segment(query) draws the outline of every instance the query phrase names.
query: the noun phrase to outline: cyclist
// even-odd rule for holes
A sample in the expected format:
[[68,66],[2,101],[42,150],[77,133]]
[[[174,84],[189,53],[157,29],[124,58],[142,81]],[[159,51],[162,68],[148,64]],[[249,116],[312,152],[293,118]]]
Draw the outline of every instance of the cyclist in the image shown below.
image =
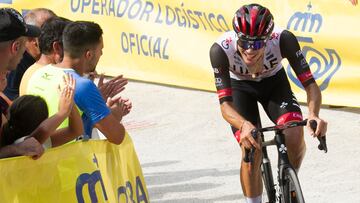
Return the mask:
[[[215,83],[220,103],[221,111],[224,118],[231,126],[235,137],[240,144],[243,157],[245,148],[250,149],[253,145],[256,149],[254,161],[250,166],[246,162],[241,162],[240,175],[241,185],[247,202],[261,202],[262,186],[260,166],[261,160],[261,151],[258,142],[251,137],[251,130],[260,124],[259,112],[257,102],[261,103],[269,118],[276,124],[281,124],[293,121],[299,121],[303,119],[300,107],[292,91],[284,69],[281,63],[282,59],[286,58],[306,91],[309,111],[308,119],[316,120],[318,124],[316,131],[311,133],[314,137],[326,135],[327,123],[318,117],[321,103],[321,92],[313,77],[308,64],[303,56],[297,39],[290,31],[274,28],[273,16],[268,9],[258,4],[249,4],[241,7],[237,10],[233,19],[233,30],[222,34],[212,46],[210,52],[210,58],[215,77]],[[302,126],[284,131],[290,161],[293,167],[298,171],[305,153],[306,146],[304,140]]]

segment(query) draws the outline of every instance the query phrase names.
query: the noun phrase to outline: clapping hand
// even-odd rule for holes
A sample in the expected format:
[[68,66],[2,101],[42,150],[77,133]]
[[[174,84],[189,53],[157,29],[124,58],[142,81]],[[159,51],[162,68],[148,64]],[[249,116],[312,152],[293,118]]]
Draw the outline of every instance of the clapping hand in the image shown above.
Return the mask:
[[119,96],[117,96],[112,98],[108,97],[106,105],[111,109],[112,113],[115,117],[117,120],[121,121],[123,116],[127,115],[130,111],[132,107],[132,103],[128,100],[130,99],[124,99]]
[[125,89],[125,85],[129,82],[128,81],[125,77],[124,79],[122,74],[106,82],[104,82],[104,78],[105,78],[104,74],[101,74],[99,78],[98,87],[98,88],[102,95],[105,100],[109,97],[111,97],[111,98],[115,96],[121,92]]
[[67,74],[63,76],[63,84],[64,85],[60,86],[60,90],[59,109],[58,113],[62,116],[68,117],[74,105],[75,83],[76,84],[75,80],[72,75],[67,73]]

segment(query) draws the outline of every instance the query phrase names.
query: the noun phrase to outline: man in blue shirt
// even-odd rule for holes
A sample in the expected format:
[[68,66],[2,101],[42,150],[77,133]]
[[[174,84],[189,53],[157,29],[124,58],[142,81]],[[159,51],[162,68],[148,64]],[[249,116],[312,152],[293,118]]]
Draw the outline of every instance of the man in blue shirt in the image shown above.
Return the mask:
[[124,138],[125,134],[125,128],[120,122],[123,115],[123,101],[119,98],[114,97],[105,102],[101,94],[95,84],[90,80],[82,76],[86,73],[93,72],[102,54],[103,45],[102,30],[98,24],[92,22],[82,21],[78,21],[68,24],[64,30],[62,39],[64,52],[64,57],[61,63],[55,65],[48,65],[36,71],[29,80],[27,89],[31,91],[36,91],[35,94],[41,95],[48,101],[50,116],[57,106],[55,102],[59,100],[54,98],[57,93],[57,88],[61,81],[62,74],[71,73],[74,77],[76,81],[75,98],[75,103],[83,113],[82,115],[84,126],[86,136],[90,136],[92,128],[95,127],[103,133],[109,141],[115,144],[120,144]]

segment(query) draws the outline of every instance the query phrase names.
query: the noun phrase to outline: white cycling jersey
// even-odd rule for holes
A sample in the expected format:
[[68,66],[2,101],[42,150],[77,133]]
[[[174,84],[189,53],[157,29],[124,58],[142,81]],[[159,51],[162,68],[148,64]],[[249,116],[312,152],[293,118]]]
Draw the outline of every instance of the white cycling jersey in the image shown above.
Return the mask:
[[237,42],[238,38],[235,31],[229,31],[220,36],[216,41],[217,44],[220,45],[223,50],[226,54],[229,62],[230,77],[237,80],[248,80],[259,81],[263,78],[269,77],[275,75],[282,67],[281,62],[283,58],[280,51],[280,35],[283,29],[275,28],[270,38],[266,43],[264,59],[264,66],[262,70],[256,78],[253,78],[251,73],[249,71],[247,66],[244,62],[237,50]]

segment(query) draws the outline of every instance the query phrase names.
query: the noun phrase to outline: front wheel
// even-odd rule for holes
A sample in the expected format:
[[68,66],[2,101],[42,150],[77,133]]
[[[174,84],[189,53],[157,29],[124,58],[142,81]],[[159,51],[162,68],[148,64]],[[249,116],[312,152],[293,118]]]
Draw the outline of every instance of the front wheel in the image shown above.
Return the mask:
[[305,202],[304,199],[299,180],[298,179],[297,175],[294,169],[289,167],[284,170],[283,173],[282,178],[283,176],[283,184],[282,189],[283,201],[281,202],[290,203],[303,203]]

